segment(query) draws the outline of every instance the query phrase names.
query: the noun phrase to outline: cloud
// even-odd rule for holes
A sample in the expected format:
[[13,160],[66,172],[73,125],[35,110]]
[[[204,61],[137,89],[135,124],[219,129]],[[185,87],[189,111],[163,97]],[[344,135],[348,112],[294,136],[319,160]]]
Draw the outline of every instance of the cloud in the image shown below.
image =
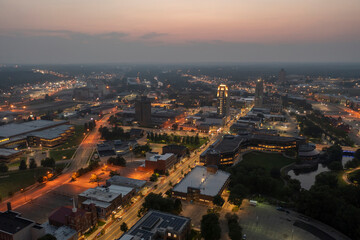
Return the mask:
[[166,36],[169,34],[165,33],[164,33],[151,32],[147,33],[141,36],[140,38],[146,40],[157,38],[162,36]]
[[129,36],[129,34],[128,33],[120,32],[110,32],[95,34],[91,34],[85,33],[66,30],[48,30],[34,29],[32,30],[21,30],[6,32],[8,31],[2,31],[2,35],[12,36],[21,37],[19,36],[28,37],[57,37],[71,40],[78,39],[118,39],[123,38]]

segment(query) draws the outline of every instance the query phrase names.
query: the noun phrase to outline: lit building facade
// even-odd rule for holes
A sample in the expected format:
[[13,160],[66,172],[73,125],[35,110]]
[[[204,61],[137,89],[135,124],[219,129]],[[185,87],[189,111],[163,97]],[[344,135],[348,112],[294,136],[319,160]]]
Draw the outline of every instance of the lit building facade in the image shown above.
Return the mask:
[[217,111],[218,115],[224,117],[229,115],[230,101],[228,90],[228,87],[224,84],[220,84],[218,87],[217,92],[218,106]]

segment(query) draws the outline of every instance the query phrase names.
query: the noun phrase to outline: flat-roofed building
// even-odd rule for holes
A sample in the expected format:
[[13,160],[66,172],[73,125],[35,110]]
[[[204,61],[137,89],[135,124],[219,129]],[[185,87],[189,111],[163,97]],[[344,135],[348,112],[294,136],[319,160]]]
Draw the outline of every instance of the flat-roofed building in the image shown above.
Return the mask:
[[22,151],[12,149],[0,148],[0,162],[10,162],[11,160],[21,156],[22,155]]
[[221,195],[225,188],[227,187],[230,180],[230,173],[223,171],[217,169],[217,166],[196,166],[191,172],[182,179],[179,183],[175,185],[172,191],[172,196],[183,200],[192,201],[207,202],[211,202],[216,195]]
[[13,123],[0,126],[0,147],[12,146],[20,144],[24,144],[28,143],[30,146],[35,145],[42,145],[49,147],[55,146],[64,142],[67,138],[73,134],[74,128],[68,121],[58,121],[40,120],[31,121],[20,123]]
[[145,161],[145,168],[148,169],[155,170],[159,171],[164,172],[166,171],[172,167],[179,161],[176,155],[172,153],[166,153],[161,155],[159,154],[148,154],[147,157]]
[[176,155],[177,155],[178,158],[184,157],[187,154],[188,150],[186,146],[171,144],[172,145],[167,145],[163,147],[162,148],[162,153],[164,154],[168,153],[172,153]]
[[117,240],[151,240],[155,239],[170,240],[183,240],[188,239],[191,229],[191,219],[181,216],[179,216],[163,212],[151,210],[140,219],[131,229]]
[[134,188],[114,185],[111,185],[107,187],[101,187],[91,188],[78,195],[79,201],[81,208],[91,212],[92,204],[94,204],[97,210],[98,218],[103,219],[107,219],[111,214],[118,206],[123,205],[129,202],[131,198],[135,195],[136,191]]
[[230,165],[234,163],[239,154],[241,150],[242,145],[246,142],[246,138],[238,135],[237,136],[231,135],[224,135],[223,138],[212,145],[200,156],[200,161],[205,163],[207,165]]
[[146,182],[145,180],[141,180],[130,178],[129,178],[122,176],[116,175],[110,178],[111,179],[106,180],[106,186],[115,185],[127,187],[134,188],[138,191],[145,186]]
[[0,240],[32,240],[37,239],[41,237],[46,233],[42,226],[35,222],[31,220],[21,217],[20,213],[12,211],[10,203],[8,206],[8,210],[4,212],[0,212]]

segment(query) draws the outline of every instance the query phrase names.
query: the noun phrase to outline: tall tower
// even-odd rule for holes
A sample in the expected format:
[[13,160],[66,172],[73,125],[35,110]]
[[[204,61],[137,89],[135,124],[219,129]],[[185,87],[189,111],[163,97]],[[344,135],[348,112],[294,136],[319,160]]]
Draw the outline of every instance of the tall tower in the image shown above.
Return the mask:
[[263,81],[262,79],[258,79],[256,82],[255,95],[255,101],[254,103],[255,107],[260,107],[260,109],[263,105],[264,90]]
[[135,115],[136,119],[142,127],[143,126],[147,126],[151,125],[151,101],[145,96],[140,96],[142,97],[138,97],[135,102]]
[[282,83],[286,81],[286,71],[283,69],[281,69],[278,76],[278,81]]
[[217,111],[218,115],[222,117],[230,115],[229,114],[229,110],[230,104],[229,100],[228,87],[224,84],[220,84],[218,87],[217,92],[218,106]]

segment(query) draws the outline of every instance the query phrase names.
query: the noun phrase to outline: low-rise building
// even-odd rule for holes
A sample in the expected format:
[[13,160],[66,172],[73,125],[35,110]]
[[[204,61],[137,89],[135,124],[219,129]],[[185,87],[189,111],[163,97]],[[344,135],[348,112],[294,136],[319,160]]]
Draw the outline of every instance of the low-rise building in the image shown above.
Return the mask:
[[0,147],[7,147],[22,144],[24,145],[27,144],[31,146],[38,146],[53,147],[65,142],[68,137],[72,135],[74,131],[74,128],[71,124],[70,126],[68,121],[60,121],[38,120],[19,123],[13,123],[0,126]]
[[35,240],[45,235],[45,231],[43,227],[37,223],[31,220],[21,217],[20,213],[12,211],[10,203],[8,203],[8,210],[4,212],[0,212],[0,240]]
[[172,153],[176,155],[177,155],[178,158],[182,158],[183,157],[187,154],[188,150],[187,147],[180,145],[170,144],[172,145],[167,145],[163,147],[162,148],[162,153],[164,154],[168,153]]
[[9,162],[13,159],[20,157],[22,155],[22,151],[12,149],[0,148],[0,162]]
[[58,208],[51,213],[49,217],[49,224],[58,227],[67,226],[75,230],[81,235],[88,231],[92,227],[96,225],[98,220],[95,205],[90,206],[91,211],[87,211],[83,209],[79,209],[74,205],[73,207],[69,206],[63,206]]
[[200,155],[200,161],[208,165],[229,165],[233,164],[236,159],[241,151],[241,147],[243,146],[247,139],[241,136],[237,135],[238,136],[230,135],[225,135],[221,140],[214,143],[206,150]]
[[230,174],[224,171],[218,170],[217,166],[197,166],[177,184],[174,187],[172,191],[172,196],[183,200],[192,201],[207,202],[211,202],[216,195],[221,195],[225,188],[227,187],[230,180]]
[[146,159],[145,162],[145,168],[148,169],[164,172],[168,170],[175,165],[178,161],[178,159],[176,155],[172,153],[166,153],[161,155],[159,154],[148,154]]
[[45,233],[53,236],[57,239],[55,240],[77,240],[79,239],[79,235],[77,231],[67,226],[65,226],[57,227],[50,224],[48,222],[45,223],[41,225],[45,230]]
[[155,239],[170,240],[184,240],[188,239],[191,229],[191,219],[184,217],[158,211],[151,210],[140,219],[131,229],[117,240],[151,240]]
[[313,160],[317,160],[319,158],[320,152],[316,149],[316,145],[315,144],[307,143],[308,144],[303,144],[299,146],[298,155],[299,159],[305,161]]
[[111,214],[118,206],[122,205],[127,204],[134,195],[135,195],[136,191],[134,188],[114,185],[111,185],[107,187],[98,187],[89,189],[78,195],[79,203],[80,207],[88,211],[91,211],[93,205],[95,205],[97,213],[99,219],[108,219]]
[[138,191],[145,186],[146,182],[145,180],[141,180],[129,178],[122,176],[116,175],[110,178],[111,179],[106,180],[106,184],[107,186],[114,185],[127,187],[134,188]]

